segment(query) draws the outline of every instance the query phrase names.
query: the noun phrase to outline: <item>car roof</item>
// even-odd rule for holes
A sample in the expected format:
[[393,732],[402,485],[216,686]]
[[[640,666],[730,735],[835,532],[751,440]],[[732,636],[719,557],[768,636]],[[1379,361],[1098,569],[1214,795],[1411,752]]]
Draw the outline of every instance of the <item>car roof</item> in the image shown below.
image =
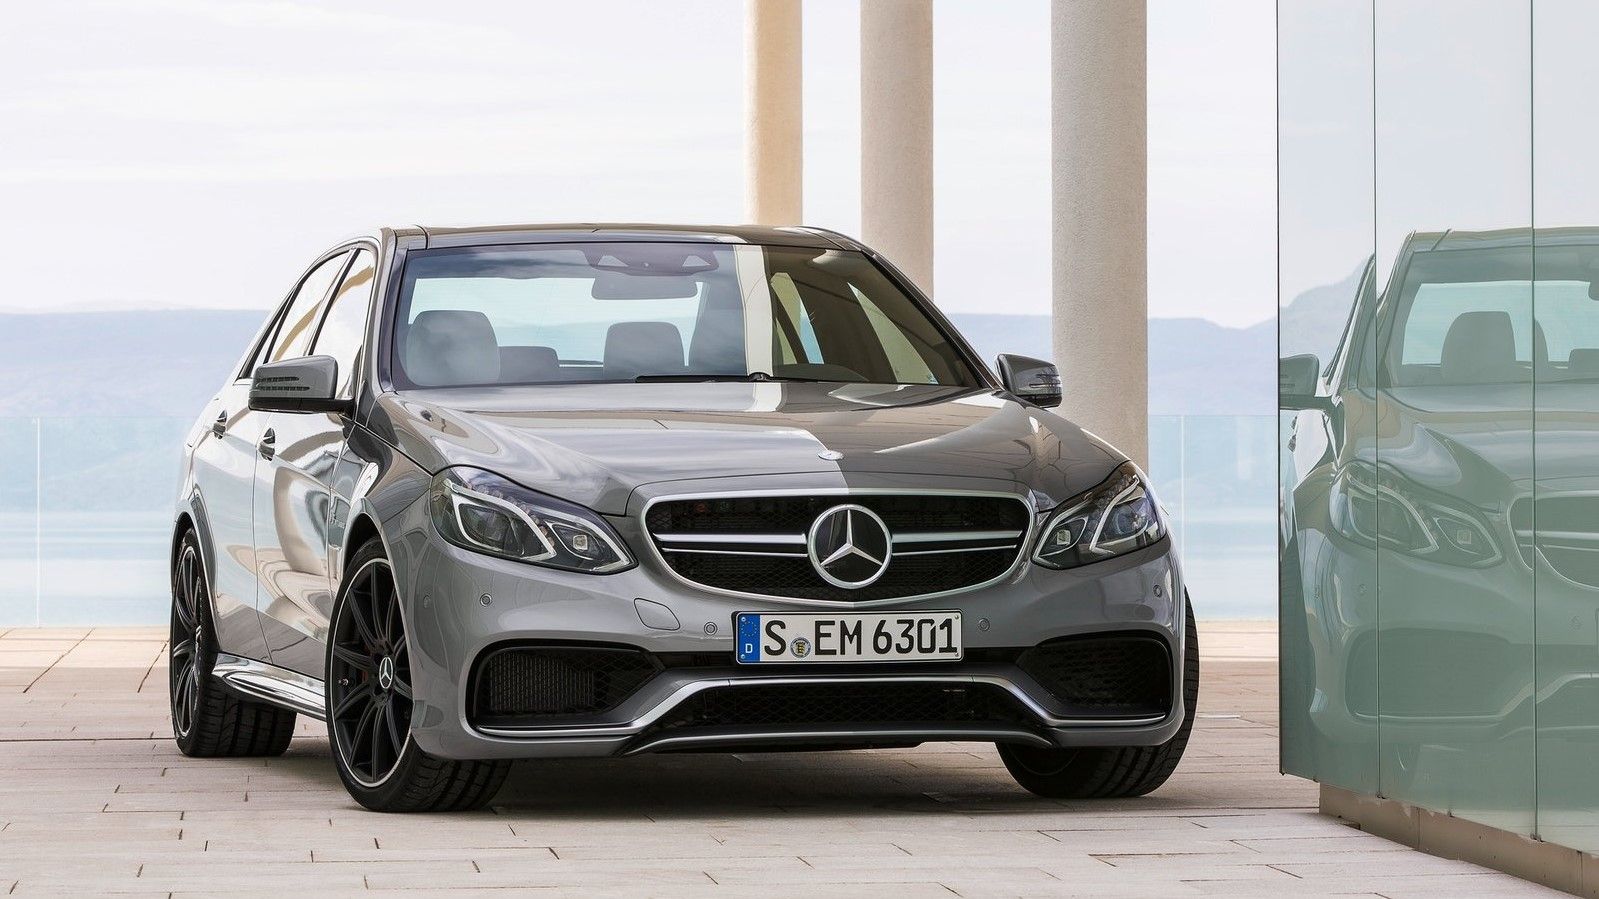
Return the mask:
[[1407,239],[1407,248],[1415,252],[1424,252],[1473,248],[1477,249],[1522,248],[1534,245],[1545,247],[1568,245],[1599,245],[1599,228],[1588,226],[1560,226],[1562,227],[1519,228],[1473,231],[1452,229],[1447,231],[1415,232]]
[[596,242],[689,242],[793,246],[823,249],[865,249],[857,241],[825,229],[797,226],[762,226],[748,225],[724,226],[636,223],[533,223],[443,227],[421,226],[394,228],[395,235],[420,237],[426,248],[516,244]]

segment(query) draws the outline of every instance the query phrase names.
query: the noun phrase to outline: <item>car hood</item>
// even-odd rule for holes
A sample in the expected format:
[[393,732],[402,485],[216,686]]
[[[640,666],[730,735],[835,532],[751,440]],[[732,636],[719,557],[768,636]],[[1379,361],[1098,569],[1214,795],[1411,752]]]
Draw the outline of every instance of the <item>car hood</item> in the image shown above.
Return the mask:
[[1541,486],[1551,489],[1599,487],[1592,450],[1599,434],[1599,384],[1539,383],[1536,390],[1536,416],[1533,409],[1533,384],[1394,388],[1385,392],[1394,402],[1380,409],[1378,429],[1382,436],[1376,460],[1420,484],[1489,508],[1526,491],[1535,472]]
[[611,514],[624,514],[633,491],[650,483],[787,474],[816,474],[817,486],[864,485],[875,475],[898,475],[944,484],[977,479],[1033,491],[1040,507],[1052,505],[1101,482],[1126,457],[1059,416],[991,390],[932,386],[738,382],[710,383],[577,384],[409,391],[381,396],[368,422],[372,429],[431,472],[459,464],[487,469],[534,489]]

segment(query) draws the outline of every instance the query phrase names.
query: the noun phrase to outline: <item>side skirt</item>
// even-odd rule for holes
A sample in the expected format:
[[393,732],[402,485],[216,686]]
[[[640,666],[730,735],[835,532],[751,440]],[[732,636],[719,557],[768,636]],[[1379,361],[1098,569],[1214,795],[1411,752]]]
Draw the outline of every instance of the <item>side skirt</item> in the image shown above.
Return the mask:
[[326,717],[324,682],[268,663],[219,652],[212,673],[231,689],[249,699],[262,700],[323,721]]

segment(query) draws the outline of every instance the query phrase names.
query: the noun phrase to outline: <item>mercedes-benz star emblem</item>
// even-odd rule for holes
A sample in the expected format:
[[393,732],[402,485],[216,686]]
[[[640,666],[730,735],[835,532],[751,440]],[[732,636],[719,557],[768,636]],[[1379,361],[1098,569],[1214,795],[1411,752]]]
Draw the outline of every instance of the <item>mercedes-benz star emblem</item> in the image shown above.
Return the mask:
[[828,509],[817,518],[810,528],[807,541],[808,555],[817,573],[830,584],[847,589],[857,589],[875,582],[887,569],[892,553],[891,538],[886,525],[880,517],[869,509],[859,505],[845,504]]
[[843,453],[833,450],[824,450],[818,453],[818,458],[828,461],[840,461],[843,457]]

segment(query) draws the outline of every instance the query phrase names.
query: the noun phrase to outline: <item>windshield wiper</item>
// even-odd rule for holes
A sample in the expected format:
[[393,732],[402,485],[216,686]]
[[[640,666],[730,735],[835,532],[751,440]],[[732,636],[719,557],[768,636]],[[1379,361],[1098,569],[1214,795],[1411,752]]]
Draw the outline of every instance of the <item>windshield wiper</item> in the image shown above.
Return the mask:
[[744,383],[773,382],[820,383],[828,379],[784,376],[776,376],[763,372],[753,372],[748,374],[740,375],[707,373],[695,374],[644,374],[636,376],[632,380],[637,383],[650,382],[740,382]]

